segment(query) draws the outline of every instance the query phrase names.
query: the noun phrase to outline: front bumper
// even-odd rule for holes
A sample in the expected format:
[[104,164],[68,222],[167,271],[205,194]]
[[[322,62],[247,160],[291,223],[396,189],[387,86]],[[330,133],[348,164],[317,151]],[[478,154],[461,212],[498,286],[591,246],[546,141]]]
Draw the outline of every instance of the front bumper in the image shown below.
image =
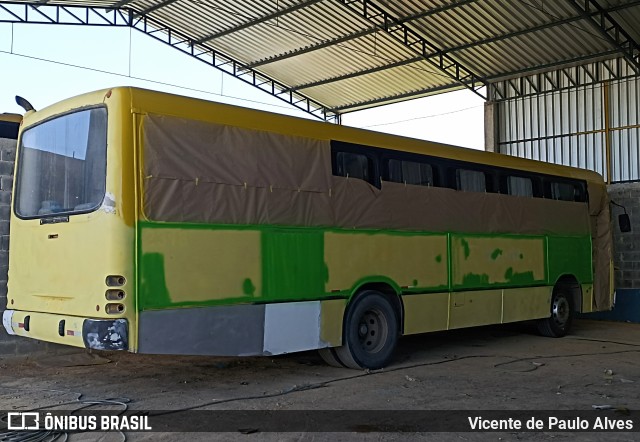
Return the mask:
[[7,334],[21,336],[66,345],[102,350],[128,350],[128,321],[124,319],[97,319],[36,312],[29,312],[14,310],[5,310],[3,314],[2,321]]

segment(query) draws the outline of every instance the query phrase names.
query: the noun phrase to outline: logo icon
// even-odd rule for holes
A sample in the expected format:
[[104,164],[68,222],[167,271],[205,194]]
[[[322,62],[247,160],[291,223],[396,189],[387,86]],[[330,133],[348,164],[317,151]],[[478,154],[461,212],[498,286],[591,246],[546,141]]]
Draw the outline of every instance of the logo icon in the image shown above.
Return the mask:
[[8,412],[8,430],[39,430],[39,412]]

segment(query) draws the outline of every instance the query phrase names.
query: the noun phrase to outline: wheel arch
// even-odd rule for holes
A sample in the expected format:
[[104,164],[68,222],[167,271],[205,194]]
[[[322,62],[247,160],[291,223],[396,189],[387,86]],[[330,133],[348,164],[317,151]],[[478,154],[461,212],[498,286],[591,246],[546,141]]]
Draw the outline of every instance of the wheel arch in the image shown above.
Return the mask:
[[554,292],[559,289],[563,289],[567,291],[571,298],[573,304],[572,306],[575,312],[582,312],[582,300],[583,298],[582,287],[578,280],[574,275],[570,274],[562,274],[556,281],[553,288]]
[[349,305],[356,299],[361,296],[367,291],[372,290],[380,293],[386,298],[387,298],[393,307],[396,314],[400,335],[404,333],[404,306],[400,295],[401,293],[399,286],[394,282],[387,278],[373,279],[362,281],[353,288],[345,309],[343,324],[345,320]]

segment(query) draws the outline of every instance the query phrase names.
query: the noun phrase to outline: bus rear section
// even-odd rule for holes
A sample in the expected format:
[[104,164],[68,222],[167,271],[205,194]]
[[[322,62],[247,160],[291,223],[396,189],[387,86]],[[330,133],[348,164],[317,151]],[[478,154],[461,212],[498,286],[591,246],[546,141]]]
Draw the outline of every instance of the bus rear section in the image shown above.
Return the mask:
[[399,335],[528,320],[541,320],[543,334],[559,337],[569,331],[573,312],[604,310],[611,307],[611,238],[608,202],[602,178],[591,172],[304,120],[137,89],[116,89],[84,96],[27,117],[20,144],[14,199],[8,311],[4,323],[9,333],[78,346],[156,354],[269,355],[317,349],[330,364],[359,368],[379,368],[389,363]]
[[110,100],[102,92],[58,104],[39,112],[30,112],[26,115],[17,150],[11,221],[11,243],[8,284],[7,309],[3,315],[3,325],[8,333],[72,346],[112,350],[129,349],[131,338],[130,318],[134,317],[133,266],[133,229],[124,218],[128,211],[123,202],[122,194],[123,134],[126,130],[109,131],[109,125],[121,128],[119,107],[101,103]]

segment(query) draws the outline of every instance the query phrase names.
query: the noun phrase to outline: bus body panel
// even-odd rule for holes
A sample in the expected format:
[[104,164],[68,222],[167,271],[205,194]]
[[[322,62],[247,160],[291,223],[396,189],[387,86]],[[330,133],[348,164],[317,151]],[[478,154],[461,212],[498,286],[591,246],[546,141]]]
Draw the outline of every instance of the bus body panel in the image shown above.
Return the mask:
[[[133,243],[132,229],[128,227],[112,212],[113,208],[106,207],[90,214],[71,216],[68,222],[40,225],[39,220],[22,220],[12,223],[11,237],[14,244],[21,244],[11,252],[8,290],[11,294],[8,301],[11,308],[23,310],[83,316],[109,317],[105,311],[107,285],[105,281],[109,275],[121,275],[133,282],[131,247]],[[133,291],[123,300],[129,310],[134,310],[133,295]],[[130,291],[131,284],[126,284],[121,288],[126,292]]]
[[[135,251],[135,203],[133,164],[133,136],[129,89],[117,91],[101,91],[66,101],[25,117],[23,125],[25,129],[50,121],[53,117],[104,103],[107,108],[107,168],[104,200],[96,211],[57,217],[57,222],[41,222],[44,218],[20,219],[15,210],[16,199],[12,199],[10,264],[9,268],[7,308],[16,310],[47,313],[79,318],[131,318],[134,325],[130,333],[133,343],[135,339],[136,298],[134,265]],[[39,330],[39,338],[44,339],[45,333],[38,323],[40,317],[48,326],[54,342],[77,340],[71,335],[57,336],[60,319],[54,322],[49,315],[31,315],[35,330]],[[123,305],[123,311],[112,313],[105,312],[108,303],[105,291],[116,288],[124,291],[124,298],[116,302]],[[123,286],[111,287],[106,282],[109,275],[122,276],[126,282]],[[20,162],[20,146],[16,160],[16,171]]]
[[[563,276],[574,276],[582,288],[581,311],[608,308],[611,295],[610,278],[605,289],[593,275],[611,271],[606,231],[590,232],[592,226],[603,226],[608,214],[605,186],[597,173],[581,170],[278,115],[138,89],[114,88],[65,101],[25,118],[25,128],[70,110],[104,103],[108,108],[107,193],[103,206],[96,212],[71,216],[68,223],[40,225],[38,220],[24,220],[12,215],[12,244],[9,295],[9,329],[26,336],[67,344],[59,332],[60,320],[96,334],[126,323],[128,330],[127,349],[148,353],[216,354],[235,355],[274,354],[340,345],[346,305],[364,287],[387,287],[399,297],[405,334],[547,317],[554,283]],[[283,190],[268,183],[259,190],[240,180],[224,200],[212,199],[200,174],[188,176],[190,197],[170,201],[164,197],[185,184],[174,176],[153,176],[144,167],[159,158],[147,158],[148,122],[182,121],[189,130],[209,123],[240,136],[257,134],[282,145],[307,142],[324,150],[318,164],[326,168],[330,140],[464,161],[586,181],[590,203],[556,203],[540,198],[522,199],[494,194],[467,193],[444,188],[415,189],[398,183],[383,183],[388,196],[366,183],[332,176],[330,168],[309,185],[322,210],[309,206],[296,219],[299,225],[247,221],[248,217],[265,220],[264,213],[286,220],[294,204],[285,201],[273,210],[254,197],[266,189],[275,196]],[[105,313],[105,277],[118,274],[125,277],[125,311],[115,315]],[[252,202],[250,212],[236,212],[226,222],[204,221],[188,210],[209,197],[209,212]],[[35,325],[33,335],[18,326],[30,312]],[[411,212],[404,206],[429,194],[437,204],[411,204]],[[465,214],[469,207],[482,208],[483,218],[475,220]],[[606,306],[594,298],[595,285],[610,298]],[[165,134],[168,143],[182,143],[181,135],[170,131]],[[508,208],[518,206],[517,214],[524,224],[507,218]],[[149,194],[167,203],[159,212]],[[166,180],[166,186],[154,188],[149,184],[158,179]],[[377,199],[378,209],[366,206],[367,197]],[[75,331],[67,341],[72,345],[80,344]],[[391,209],[382,216],[375,211],[387,204]],[[343,198],[349,188],[357,199]],[[592,244],[592,237],[604,238],[604,243]],[[326,195],[315,187],[327,183]],[[592,262],[591,246],[596,250],[596,262]],[[329,221],[344,216],[337,226]],[[189,157],[187,151],[172,153]],[[122,322],[96,322],[102,319]]]

